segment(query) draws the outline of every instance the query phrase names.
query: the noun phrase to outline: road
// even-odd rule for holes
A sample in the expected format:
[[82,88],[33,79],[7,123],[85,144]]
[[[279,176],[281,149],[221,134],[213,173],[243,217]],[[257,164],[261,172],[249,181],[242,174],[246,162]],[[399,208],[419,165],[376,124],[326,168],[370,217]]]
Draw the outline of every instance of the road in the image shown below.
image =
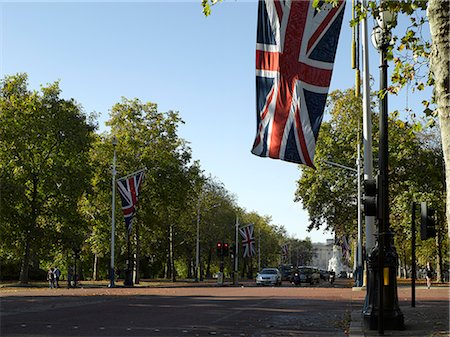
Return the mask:
[[[281,287],[256,287],[250,282],[241,287],[218,287],[211,284],[200,284],[179,282],[127,288],[119,287],[110,289],[105,286],[89,286],[73,289],[49,289],[42,286],[38,287],[21,288],[13,286],[0,286],[0,336],[168,336],[256,336],[260,337],[277,336],[345,336],[349,329],[350,312],[357,313],[355,319],[361,319],[360,314],[366,291],[355,291],[350,287],[351,281],[338,279],[333,287],[326,283],[311,287],[294,287],[286,283]],[[406,329],[401,336],[447,336],[449,332],[449,285],[428,289],[423,286],[416,288],[416,307],[411,309],[411,290],[409,286],[398,286],[398,297],[401,309],[404,314]],[[377,331],[371,331],[367,336],[372,336]],[[397,335],[399,331],[392,331],[392,335]]]
[[352,292],[351,288],[337,286],[329,288],[328,284],[314,287],[295,287],[288,285],[281,287],[195,287],[189,286],[150,288],[135,288],[49,289],[42,289],[26,292],[1,293],[1,336],[213,336],[345,336],[345,331],[351,311],[360,307],[364,296],[364,292]]

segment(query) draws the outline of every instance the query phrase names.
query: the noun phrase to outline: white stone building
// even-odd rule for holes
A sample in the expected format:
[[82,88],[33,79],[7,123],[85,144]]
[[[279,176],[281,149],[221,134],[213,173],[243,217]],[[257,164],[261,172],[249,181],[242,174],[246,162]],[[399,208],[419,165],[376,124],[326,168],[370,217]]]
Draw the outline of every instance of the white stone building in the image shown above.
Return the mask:
[[326,243],[312,243],[313,251],[313,256],[311,264],[313,266],[321,269],[328,270],[329,262],[330,260],[333,256],[333,249],[334,239],[328,239],[327,238]]

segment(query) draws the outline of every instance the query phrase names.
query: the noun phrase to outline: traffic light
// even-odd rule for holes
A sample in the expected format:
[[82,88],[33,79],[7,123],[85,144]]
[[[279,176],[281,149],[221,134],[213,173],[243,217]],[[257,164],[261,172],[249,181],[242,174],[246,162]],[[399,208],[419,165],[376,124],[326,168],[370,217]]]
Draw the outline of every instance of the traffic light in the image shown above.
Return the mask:
[[228,243],[223,243],[223,256],[226,257],[229,255],[229,247]]
[[435,213],[435,209],[428,207],[426,202],[421,202],[421,219],[420,234],[421,240],[425,240],[430,238],[434,238],[436,234],[436,230],[435,226],[436,222],[434,217]]
[[377,203],[378,205],[377,198],[378,191],[377,180],[375,179],[366,179],[368,180],[364,180],[363,187],[364,185],[364,198],[363,196],[364,211],[366,216],[376,216],[377,214]]
[[220,257],[222,256],[222,244],[223,243],[219,242],[217,244],[217,256]]

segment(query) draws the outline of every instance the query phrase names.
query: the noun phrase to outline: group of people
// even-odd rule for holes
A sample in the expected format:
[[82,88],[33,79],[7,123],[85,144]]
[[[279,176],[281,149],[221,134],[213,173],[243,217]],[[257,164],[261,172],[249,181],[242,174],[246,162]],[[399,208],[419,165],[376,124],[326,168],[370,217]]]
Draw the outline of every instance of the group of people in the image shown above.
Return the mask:
[[49,287],[52,288],[59,288],[59,281],[61,274],[61,272],[59,268],[57,267],[53,268],[52,266],[48,271],[47,276],[47,280],[49,283]]

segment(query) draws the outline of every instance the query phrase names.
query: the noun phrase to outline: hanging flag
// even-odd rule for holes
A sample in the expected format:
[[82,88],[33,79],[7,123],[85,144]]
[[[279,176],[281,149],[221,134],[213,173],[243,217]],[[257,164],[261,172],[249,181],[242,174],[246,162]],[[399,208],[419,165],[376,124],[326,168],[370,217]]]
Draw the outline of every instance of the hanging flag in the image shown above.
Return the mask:
[[287,260],[288,258],[289,247],[288,244],[284,244],[283,246],[282,244],[282,255],[284,260]]
[[340,241],[341,248],[342,254],[343,259],[348,263],[350,260],[350,258],[351,250],[346,237],[347,236],[343,236]]
[[239,228],[239,231],[243,239],[242,238],[243,250],[243,257],[250,257],[255,255],[255,242],[253,230],[253,224],[251,224],[244,227]]
[[337,6],[333,8],[331,4],[324,4],[319,12],[312,7],[313,0],[286,0],[282,1],[268,0],[259,0],[258,12],[257,42],[256,51],[256,86],[257,132],[251,153],[257,155],[302,164],[314,167],[313,160],[317,138],[322,120],[339,36],[344,13],[345,1],[339,0]]
[[136,213],[137,204],[141,186],[144,175],[145,169],[141,170],[133,173],[125,177],[120,178],[117,183],[122,203],[122,210],[124,215],[125,223],[128,233],[131,233],[132,226],[132,222],[133,218]]

